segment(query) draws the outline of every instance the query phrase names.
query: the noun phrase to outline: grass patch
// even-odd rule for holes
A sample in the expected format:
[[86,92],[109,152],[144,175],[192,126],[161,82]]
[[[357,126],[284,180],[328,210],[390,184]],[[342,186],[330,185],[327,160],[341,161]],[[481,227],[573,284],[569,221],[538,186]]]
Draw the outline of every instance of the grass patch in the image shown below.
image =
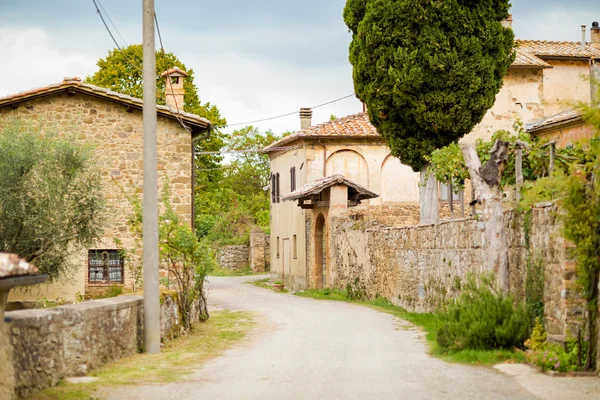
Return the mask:
[[220,355],[225,350],[244,337],[255,323],[251,313],[241,312],[220,311],[212,313],[211,318],[205,323],[197,324],[191,333],[171,341],[162,346],[160,354],[137,354],[110,363],[94,371],[89,375],[100,378],[95,382],[84,384],[71,384],[63,382],[57,386],[35,394],[27,399],[34,400],[52,400],[56,399],[75,400],[86,400],[95,399],[94,395],[99,388],[112,387],[144,383],[164,383],[175,382],[192,373],[204,362]]
[[423,330],[432,355],[448,362],[454,363],[489,366],[505,362],[523,363],[527,361],[523,352],[518,351],[508,350],[469,350],[445,351],[441,349],[436,340],[436,336],[440,325],[439,319],[437,315],[432,313],[415,313],[409,312],[391,303],[386,299],[382,297],[378,297],[370,300],[349,300],[347,296],[347,291],[339,289],[311,289],[302,291],[296,293],[297,296],[308,297],[319,300],[328,300],[349,302],[366,306],[374,309],[378,311],[387,313],[409,322]]
[[217,267],[208,273],[208,276],[227,277],[243,276],[262,275],[267,272],[255,272],[249,267],[243,269],[237,270],[232,270],[227,268]]

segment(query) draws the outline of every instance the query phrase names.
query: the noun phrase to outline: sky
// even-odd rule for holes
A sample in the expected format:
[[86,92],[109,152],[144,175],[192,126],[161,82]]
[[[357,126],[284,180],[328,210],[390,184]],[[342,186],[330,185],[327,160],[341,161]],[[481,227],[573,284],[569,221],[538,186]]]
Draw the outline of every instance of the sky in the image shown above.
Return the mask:
[[[155,7],[166,51],[175,53],[185,65],[195,71],[195,80],[201,101],[215,103],[230,125],[289,113],[353,94],[352,69],[348,59],[348,48],[351,38],[342,17],[345,0],[155,0]],[[96,62],[115,47],[96,12],[92,0],[0,0],[0,97],[57,82],[68,76],[89,76],[97,70]],[[600,20],[600,2],[592,0],[512,0],[513,27],[517,38],[523,39],[580,41],[582,26]],[[142,39],[142,0],[99,0],[125,40],[116,35],[120,44],[140,43]],[[358,100],[353,97],[314,110],[313,123],[326,122],[331,114],[339,117],[360,112],[363,108]],[[298,130],[300,124],[298,114],[288,117],[255,124],[259,129],[280,132]]]

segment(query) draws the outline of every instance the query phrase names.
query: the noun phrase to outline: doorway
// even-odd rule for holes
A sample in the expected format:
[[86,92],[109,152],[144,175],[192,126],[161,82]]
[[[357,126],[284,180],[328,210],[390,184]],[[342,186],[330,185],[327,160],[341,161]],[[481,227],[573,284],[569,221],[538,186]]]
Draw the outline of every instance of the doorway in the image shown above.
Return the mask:
[[323,288],[327,287],[327,236],[324,216],[320,213],[316,220],[315,233],[315,246],[313,278],[314,282],[316,288]]

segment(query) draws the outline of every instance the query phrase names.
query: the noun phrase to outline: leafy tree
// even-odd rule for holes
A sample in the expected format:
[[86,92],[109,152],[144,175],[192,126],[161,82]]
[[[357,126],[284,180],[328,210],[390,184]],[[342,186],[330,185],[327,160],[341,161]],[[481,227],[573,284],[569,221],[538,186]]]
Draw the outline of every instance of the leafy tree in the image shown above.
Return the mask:
[[[197,151],[219,151],[223,145],[226,135],[219,130],[226,125],[226,121],[221,115],[217,107],[208,102],[202,103],[199,99],[197,87],[194,82],[194,71],[188,68],[172,53],[165,53],[157,50],[156,57],[157,103],[165,105],[165,90],[166,80],[160,77],[161,73],[176,66],[190,75],[184,80],[184,98],[183,111],[195,114],[208,119],[215,129],[211,134],[210,138],[198,140],[196,144]],[[86,78],[86,82],[118,92],[139,98],[143,98],[143,79],[141,67],[143,63],[143,50],[142,45],[134,44],[120,50],[116,49],[110,51],[107,57],[97,61],[99,70]],[[202,175],[206,181],[200,183],[200,188],[221,179],[217,169],[220,165],[222,158],[219,154],[205,154],[196,156],[196,168],[204,170],[210,170],[212,172]]]
[[229,136],[225,148],[230,151],[237,150],[249,150],[242,152],[236,152],[231,154],[228,165],[224,166],[218,185],[198,193],[195,204],[196,210],[196,226],[199,237],[205,237],[215,245],[226,244],[240,244],[247,243],[251,229],[256,226],[268,231],[270,221],[269,214],[270,210],[269,193],[265,189],[269,182],[269,173],[270,169],[268,156],[258,151],[282,137],[269,131],[263,133],[250,126],[234,132]]
[[508,16],[509,0],[447,0],[443,1],[421,0],[348,0],[344,12],[344,19],[353,36],[350,48],[350,61],[353,66],[353,77],[357,96],[367,104],[370,119],[391,148],[393,154],[416,171],[421,170],[426,163],[426,156],[436,149],[449,145],[471,131],[493,105],[503,79],[514,57],[512,50],[514,36],[511,30],[503,27],[501,21]]
[[103,197],[99,174],[93,168],[94,163],[92,149],[76,145],[67,137],[60,138],[57,134],[43,133],[38,128],[15,119],[0,131],[0,220],[0,251],[15,253],[39,267],[41,273],[48,274],[51,281],[66,276],[77,267],[70,261],[78,246],[89,247],[101,234],[101,216],[103,208]]

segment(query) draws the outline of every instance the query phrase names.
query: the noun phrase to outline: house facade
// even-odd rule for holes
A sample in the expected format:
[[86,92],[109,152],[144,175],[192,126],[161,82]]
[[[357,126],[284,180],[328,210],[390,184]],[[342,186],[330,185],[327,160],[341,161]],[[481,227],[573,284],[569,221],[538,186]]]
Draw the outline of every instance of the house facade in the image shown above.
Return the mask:
[[[142,100],[82,82],[80,78],[66,78],[60,83],[0,98],[0,130],[16,118],[31,122],[45,131],[54,131],[70,135],[74,141],[93,146],[95,163],[100,172],[106,204],[104,236],[91,249],[79,249],[73,262],[78,268],[72,277],[50,285],[43,285],[29,293],[11,291],[10,301],[28,300],[41,298],[74,300],[77,295],[93,294],[104,290],[113,285],[132,287],[134,278],[128,265],[142,262],[136,255],[125,261],[121,255],[120,249],[131,249],[136,246],[134,237],[127,224],[133,212],[128,196],[137,194],[141,196],[143,185],[143,141]],[[192,225],[193,215],[193,141],[208,134],[211,126],[210,121],[195,115],[177,111],[183,108],[183,81],[187,74],[176,68],[165,72],[163,76],[173,81],[167,85],[167,106],[157,105],[157,150],[159,191],[168,179],[170,187],[170,202],[183,221]]]
[[[301,129],[266,148],[271,164],[271,276],[273,280],[283,280],[288,288],[295,290],[310,287],[328,286],[332,284],[327,264],[329,248],[328,227],[332,209],[329,197],[333,189],[325,190],[316,197],[291,201],[290,195],[301,188],[308,189],[317,181],[340,175],[378,196],[362,202],[371,206],[380,206],[388,204],[417,204],[419,200],[419,175],[390,154],[390,150],[369,121],[366,113],[357,114],[311,127],[311,109],[301,109]],[[483,119],[463,141],[489,140],[496,130],[513,131],[513,125],[518,120],[526,123],[569,111],[576,102],[589,102],[595,94],[589,78],[600,79],[600,28],[593,26],[591,33],[591,42],[557,42],[517,40],[515,44],[517,56],[504,79],[504,84],[496,98],[496,102]],[[355,205],[348,199],[348,206]]]

